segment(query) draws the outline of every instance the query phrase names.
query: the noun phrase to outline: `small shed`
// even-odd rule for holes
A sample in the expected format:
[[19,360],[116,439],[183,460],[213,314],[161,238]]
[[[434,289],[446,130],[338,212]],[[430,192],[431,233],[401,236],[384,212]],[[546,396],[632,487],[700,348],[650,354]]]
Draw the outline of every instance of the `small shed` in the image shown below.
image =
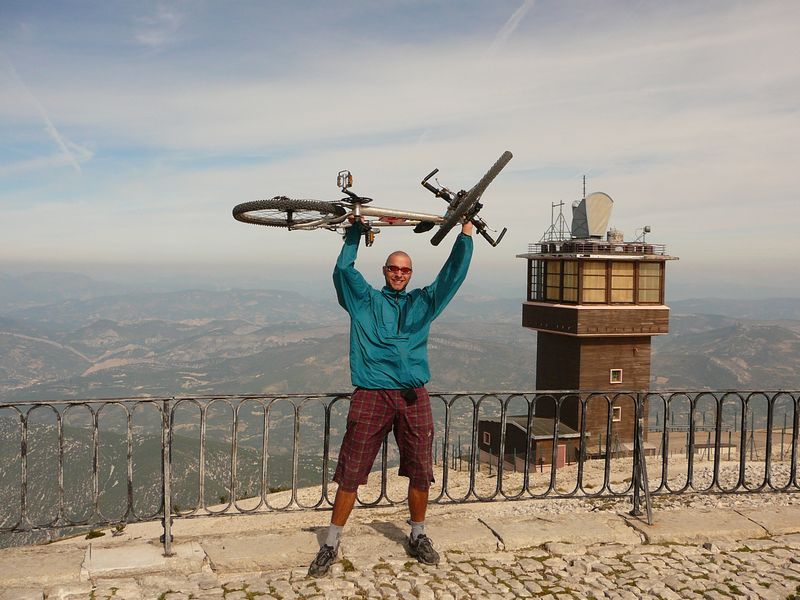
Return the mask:
[[[530,436],[527,431],[528,415],[506,416],[504,459],[507,464],[505,468],[523,471],[527,447],[530,443],[530,463],[536,465],[550,465],[553,457],[553,443],[555,438],[555,419],[546,417],[532,417]],[[478,421],[478,444],[480,460],[484,463],[495,461],[500,451],[501,431],[501,419],[488,417]],[[577,461],[581,444],[579,432],[561,422],[558,426],[556,458],[557,468]]]

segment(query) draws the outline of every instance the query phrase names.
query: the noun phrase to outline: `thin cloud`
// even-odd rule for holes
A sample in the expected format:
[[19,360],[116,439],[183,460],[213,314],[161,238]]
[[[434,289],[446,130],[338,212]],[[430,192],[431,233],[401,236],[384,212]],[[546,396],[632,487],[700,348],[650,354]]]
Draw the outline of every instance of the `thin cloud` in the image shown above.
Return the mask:
[[524,0],[523,4],[516,10],[496,35],[493,41],[490,45],[487,52],[488,56],[494,55],[497,50],[506,43],[506,42],[513,34],[522,20],[535,3],[535,0]]
[[[93,155],[90,151],[70,141],[57,129],[44,106],[21,79],[14,66],[8,59],[3,59],[12,79],[23,92],[31,104],[39,114],[43,122],[44,130],[56,145],[64,162],[81,174],[80,160],[88,160]],[[48,158],[44,163],[51,162]]]
[[[374,196],[376,204],[426,212],[442,209],[419,185],[420,178],[437,166],[442,184],[455,189],[471,186],[505,148],[516,156],[485,196],[484,218],[493,226],[510,228],[501,248],[476,252],[476,262],[507,270],[521,264],[512,257],[548,228],[551,201],[580,199],[582,173],[590,175],[586,192],[605,191],[617,202],[612,224],[631,235],[646,222],[682,261],[676,267],[718,259],[735,260],[742,270],[765,260],[736,236],[767,240],[769,256],[791,256],[792,232],[800,226],[793,198],[792,166],[800,161],[795,108],[800,100],[798,38],[791,27],[800,13],[793,3],[698,4],[633,11],[625,4],[610,4],[576,17],[574,4],[542,5],[516,0],[517,9],[475,44],[475,35],[446,35],[412,43],[381,35],[356,44],[340,44],[325,37],[330,24],[301,10],[304,25],[285,39],[245,37],[237,28],[243,17],[230,13],[224,27],[198,10],[180,24],[166,12],[160,30],[155,17],[138,31],[143,37],[131,58],[132,21],[121,21],[130,42],[88,61],[67,52],[15,56],[21,72],[37,68],[36,90],[60,126],[104,149],[103,161],[78,186],[58,188],[59,194],[43,193],[36,171],[67,163],[63,153],[15,164],[7,171],[24,174],[0,198],[21,208],[15,213],[4,212],[0,255],[23,259],[35,239],[37,255],[87,260],[101,248],[108,259],[252,261],[285,238],[295,252],[313,255],[339,252],[336,235],[271,231],[243,226],[229,216],[234,203],[282,194],[325,200],[338,198],[333,176],[342,167],[354,172],[358,192]],[[9,151],[33,159],[24,143],[31,107],[0,93],[0,117],[12,135]],[[441,248],[427,248],[426,237],[386,230],[380,245],[413,244],[414,253],[436,262]],[[186,45],[202,41],[191,61],[186,54],[143,56],[142,48],[174,43],[177,34]],[[281,58],[282,69],[252,69],[253,56]],[[778,281],[790,264],[777,259],[770,263]],[[347,93],[341,93],[342,65],[359,76],[347,80]],[[150,244],[142,248],[141,231],[152,232]],[[83,156],[65,141],[66,147],[80,164]],[[754,198],[765,209],[753,220]],[[66,231],[64,218],[78,223]],[[207,68],[229,62],[231,69]]]
[[154,50],[160,49],[171,42],[183,23],[183,15],[174,9],[163,4],[158,4],[154,15],[139,18],[139,28],[134,35],[134,39],[140,44]]

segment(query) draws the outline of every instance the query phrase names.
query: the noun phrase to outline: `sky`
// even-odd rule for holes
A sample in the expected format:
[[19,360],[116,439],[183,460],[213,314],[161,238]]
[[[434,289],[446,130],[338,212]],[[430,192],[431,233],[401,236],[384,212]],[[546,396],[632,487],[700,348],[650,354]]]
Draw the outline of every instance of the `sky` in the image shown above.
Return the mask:
[[[348,168],[355,177],[354,192],[374,198],[374,205],[437,213],[442,204],[418,184],[437,166],[441,185],[468,190],[505,149],[515,156],[485,194],[482,215],[491,227],[509,229],[496,249],[478,239],[468,284],[473,293],[524,296],[526,263],[518,257],[550,227],[552,203],[564,202],[566,220],[583,192],[603,191],[615,199],[610,224],[632,239],[649,224],[649,239],[681,259],[667,264],[667,298],[800,296],[800,276],[794,252],[800,220],[796,178],[800,157],[800,3],[792,1],[615,2],[525,0],[463,1],[444,0],[306,1],[53,2],[0,0],[0,271],[73,270],[112,280],[185,282],[308,290],[326,288],[341,239],[331,231],[287,232],[234,222],[230,210],[238,203],[277,195],[324,200],[339,199],[335,173]],[[358,265],[373,284],[380,284],[380,266],[388,253],[402,247],[415,259],[415,284],[429,283],[447,254],[454,233],[435,249],[425,236],[402,229],[381,231],[373,247],[361,249]]]

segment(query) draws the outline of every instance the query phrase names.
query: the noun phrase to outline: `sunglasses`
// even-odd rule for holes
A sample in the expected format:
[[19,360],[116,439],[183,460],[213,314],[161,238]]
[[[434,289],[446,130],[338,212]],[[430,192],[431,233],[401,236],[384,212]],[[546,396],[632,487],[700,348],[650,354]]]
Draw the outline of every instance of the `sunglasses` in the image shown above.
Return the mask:
[[412,269],[408,267],[402,267],[395,265],[385,265],[386,269],[393,273],[402,273],[403,275],[407,275],[411,273]]

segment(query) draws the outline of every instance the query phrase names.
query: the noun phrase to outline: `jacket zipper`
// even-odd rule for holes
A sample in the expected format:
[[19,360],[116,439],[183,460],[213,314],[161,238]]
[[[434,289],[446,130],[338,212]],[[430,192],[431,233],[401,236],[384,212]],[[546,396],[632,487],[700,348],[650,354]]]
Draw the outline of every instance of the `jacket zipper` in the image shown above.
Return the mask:
[[395,303],[398,311],[397,326],[397,333],[398,337],[400,335],[401,321],[401,312],[399,304],[399,294],[400,293],[396,292],[394,298]]

